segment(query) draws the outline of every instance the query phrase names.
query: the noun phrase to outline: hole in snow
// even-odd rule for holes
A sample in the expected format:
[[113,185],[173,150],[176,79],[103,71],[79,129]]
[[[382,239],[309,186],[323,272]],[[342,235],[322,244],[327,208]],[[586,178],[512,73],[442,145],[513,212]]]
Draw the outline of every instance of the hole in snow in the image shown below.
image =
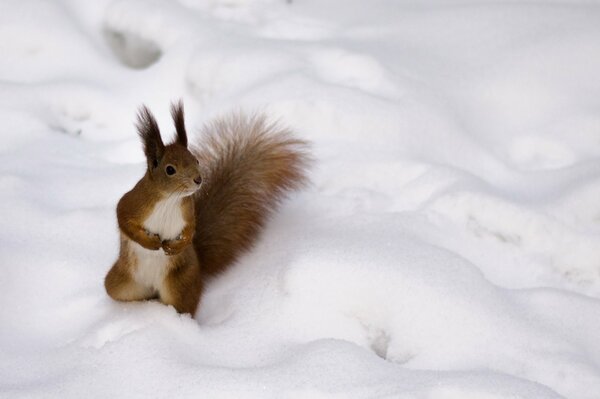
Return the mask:
[[377,332],[373,334],[369,337],[370,341],[370,347],[377,355],[383,359],[387,359],[387,354],[390,340],[390,336],[386,332],[382,330],[377,330]]
[[359,319],[360,323],[365,330],[367,340],[369,344],[370,349],[378,356],[385,360],[387,360],[389,345],[391,338],[387,331],[381,328],[374,326],[370,323],[366,323]]
[[390,348],[392,337],[390,333],[384,329],[373,325],[361,322],[361,324],[365,330],[367,341],[371,350],[378,356],[384,360],[399,364],[403,364],[409,361],[415,357],[415,352],[406,349],[402,350],[398,350],[401,348]]
[[161,50],[154,42],[150,41],[131,33],[117,31],[105,28],[104,33],[106,40],[113,52],[122,63],[127,66],[136,69],[143,69],[148,67],[158,61],[162,54]]

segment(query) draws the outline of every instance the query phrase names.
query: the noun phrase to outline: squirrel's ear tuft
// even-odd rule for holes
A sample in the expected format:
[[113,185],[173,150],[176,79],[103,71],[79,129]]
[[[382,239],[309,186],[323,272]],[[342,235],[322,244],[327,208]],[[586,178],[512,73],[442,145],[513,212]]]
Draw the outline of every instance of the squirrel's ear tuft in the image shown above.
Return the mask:
[[176,142],[177,143],[187,148],[188,141],[185,127],[184,114],[183,104],[180,99],[177,103],[173,103],[171,107],[171,113],[175,126],[177,135]]
[[158,125],[151,111],[144,105],[139,109],[137,124],[138,133],[143,142],[144,150],[148,163],[149,167],[156,167],[160,161],[164,153],[164,145],[160,133]]

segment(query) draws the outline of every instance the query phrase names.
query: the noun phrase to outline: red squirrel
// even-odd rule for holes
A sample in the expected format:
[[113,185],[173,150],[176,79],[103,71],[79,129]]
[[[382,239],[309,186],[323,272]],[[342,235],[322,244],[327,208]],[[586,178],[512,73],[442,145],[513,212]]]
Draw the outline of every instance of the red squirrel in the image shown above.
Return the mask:
[[167,145],[163,144],[157,122],[149,109],[143,106],[138,113],[137,130],[142,141],[147,162],[146,173],[133,188],[120,199],[117,206],[117,216],[120,233],[120,250],[118,258],[105,278],[105,287],[109,296],[118,301],[133,301],[157,298],[162,302],[172,306],[180,313],[195,314],[206,279],[223,271],[254,244],[267,220],[290,191],[300,188],[307,182],[306,170],[308,163],[307,143],[292,136],[291,131],[268,122],[263,115],[247,116],[239,114],[220,119],[205,127],[199,140],[189,145],[185,127],[183,105],[179,103],[171,107],[176,133],[174,141]]

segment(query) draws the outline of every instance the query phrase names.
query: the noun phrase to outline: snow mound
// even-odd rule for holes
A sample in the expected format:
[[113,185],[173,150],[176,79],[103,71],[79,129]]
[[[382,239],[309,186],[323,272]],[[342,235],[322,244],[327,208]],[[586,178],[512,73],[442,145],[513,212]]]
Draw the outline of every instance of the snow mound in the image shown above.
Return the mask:
[[[597,399],[600,389],[600,221],[600,23],[600,6],[574,2],[402,2],[238,0],[96,0],[83,3],[72,0],[7,0],[0,5],[0,187],[2,191],[0,244],[0,396],[14,398],[144,397],[271,398]],[[156,302],[115,303],[106,296],[102,282],[118,251],[115,203],[143,175],[145,162],[133,125],[136,109],[143,102],[154,110],[165,137],[173,132],[169,119],[169,101],[184,99],[190,133],[214,117],[237,109],[266,111],[312,142],[318,163],[311,172],[313,186],[291,198],[270,222],[258,245],[226,273],[209,282],[197,314],[192,319]]]

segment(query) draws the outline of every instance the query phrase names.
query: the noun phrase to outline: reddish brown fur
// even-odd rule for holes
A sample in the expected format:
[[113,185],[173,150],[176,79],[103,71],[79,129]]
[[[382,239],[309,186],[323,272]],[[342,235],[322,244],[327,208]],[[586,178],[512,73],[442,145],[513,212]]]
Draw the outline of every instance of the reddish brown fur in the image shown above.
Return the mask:
[[[266,121],[263,116],[234,115],[217,121],[205,128],[203,135],[190,152],[187,145],[182,105],[173,105],[172,113],[177,133],[176,141],[164,147],[156,123],[151,113],[144,107],[140,112],[138,127],[148,162],[148,171],[135,187],[121,198],[117,207],[117,214],[121,236],[120,256],[105,278],[106,290],[112,298],[125,301],[140,300],[158,297],[162,302],[173,305],[180,313],[195,313],[205,277],[221,272],[254,244],[270,214],[275,210],[288,191],[296,189],[306,182],[305,170],[307,165],[306,143],[292,137],[290,132]],[[197,158],[200,162],[204,182],[199,191],[182,199],[180,203],[184,226],[180,236],[175,239],[166,240],[144,228],[144,223],[152,213],[156,204],[177,192],[188,189],[199,181]],[[138,268],[147,266],[134,249],[136,243],[151,251],[163,251],[168,257],[164,265],[164,277],[157,287],[147,287],[134,279]],[[178,171],[178,179],[165,175],[164,168],[172,164]]]

